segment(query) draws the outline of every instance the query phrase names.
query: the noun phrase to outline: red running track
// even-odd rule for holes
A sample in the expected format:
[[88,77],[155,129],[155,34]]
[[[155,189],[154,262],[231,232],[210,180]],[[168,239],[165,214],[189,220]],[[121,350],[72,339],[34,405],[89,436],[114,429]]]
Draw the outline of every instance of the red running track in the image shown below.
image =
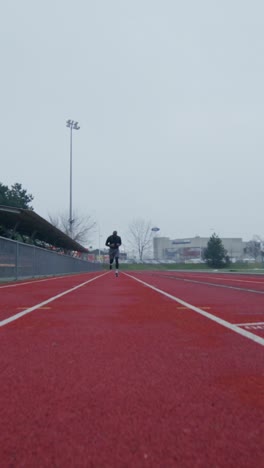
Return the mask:
[[[240,335],[232,329],[213,321],[210,317],[217,317],[243,331],[247,328],[237,324],[263,322],[263,279],[243,276],[242,280],[253,280],[250,287],[233,276],[221,286],[224,280],[196,274],[152,273],[121,274],[117,279],[111,273],[89,274],[0,286],[1,354],[1,420],[0,451],[1,467],[121,467],[181,467],[262,467],[264,457],[264,394],[263,329],[248,329],[249,337]],[[178,302],[139,282],[131,276],[162,290],[182,301]],[[9,319],[24,311],[29,312],[8,323]],[[208,318],[200,315],[199,310],[208,313]],[[251,335],[258,336],[259,342],[252,341]],[[196,307],[197,311],[191,309],[188,304]]]

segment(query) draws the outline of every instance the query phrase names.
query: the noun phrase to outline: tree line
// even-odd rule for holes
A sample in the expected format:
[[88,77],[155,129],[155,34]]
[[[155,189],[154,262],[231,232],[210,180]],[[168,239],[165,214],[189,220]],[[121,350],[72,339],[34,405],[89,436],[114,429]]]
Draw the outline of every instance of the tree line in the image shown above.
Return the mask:
[[13,184],[10,189],[7,185],[5,185],[0,182],[0,205],[20,208],[25,209],[29,209],[33,210],[33,207],[29,205],[33,200],[33,196],[27,192],[28,191],[22,188],[22,184],[18,183]]

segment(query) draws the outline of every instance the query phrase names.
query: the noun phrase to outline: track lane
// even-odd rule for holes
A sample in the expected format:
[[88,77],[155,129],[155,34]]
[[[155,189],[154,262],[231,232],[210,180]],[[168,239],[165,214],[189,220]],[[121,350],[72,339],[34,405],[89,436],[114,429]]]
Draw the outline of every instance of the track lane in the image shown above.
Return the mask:
[[[249,291],[243,287],[239,289],[234,289],[228,284],[223,287],[218,287],[218,284],[208,283],[208,280],[205,281],[204,274],[192,274],[184,273],[180,275],[171,275],[166,272],[141,272],[133,272],[134,276],[147,282],[163,290],[168,293],[176,296],[183,300],[209,312],[233,324],[237,324],[260,322],[264,322],[264,296],[256,292]],[[262,337],[262,330],[260,329],[255,332]],[[230,278],[228,274],[226,281]]]
[[52,298],[65,293],[65,291],[70,290],[85,282],[97,277],[105,273],[99,272],[92,272],[83,274],[60,277],[56,277],[39,280],[20,282],[0,286],[0,326],[5,325],[7,320],[16,315],[21,315],[31,310],[36,310],[40,308],[43,310],[51,307]]
[[185,281],[190,282],[201,284],[214,285],[220,287],[240,290],[241,289],[254,292],[264,293],[264,275],[253,275],[226,273],[221,273],[221,274],[213,272],[196,272],[192,273],[188,272],[166,271],[168,272],[152,272],[157,276],[169,277]]
[[245,330],[238,326],[229,322],[229,321],[223,319],[216,315],[203,310],[204,308],[209,309],[211,307],[206,307],[200,308],[192,303],[184,301],[177,296],[168,293],[161,289],[154,286],[153,284],[143,281],[135,276],[131,275],[127,275],[147,287],[157,292],[163,296],[167,297],[178,304],[177,309],[186,309],[186,311],[193,311],[214,322],[232,331],[261,345],[264,346],[264,337],[263,339],[255,334]]

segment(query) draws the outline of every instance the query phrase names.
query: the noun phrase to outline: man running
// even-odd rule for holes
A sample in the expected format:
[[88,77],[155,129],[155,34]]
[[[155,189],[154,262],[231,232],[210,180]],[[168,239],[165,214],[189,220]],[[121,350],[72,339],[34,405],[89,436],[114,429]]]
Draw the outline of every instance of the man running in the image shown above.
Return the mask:
[[118,276],[119,260],[119,248],[122,244],[121,237],[117,235],[117,231],[113,231],[113,234],[108,237],[105,244],[109,249],[109,262],[110,262],[109,266],[110,270],[112,269],[112,265],[114,260],[115,260],[116,272],[116,276]]

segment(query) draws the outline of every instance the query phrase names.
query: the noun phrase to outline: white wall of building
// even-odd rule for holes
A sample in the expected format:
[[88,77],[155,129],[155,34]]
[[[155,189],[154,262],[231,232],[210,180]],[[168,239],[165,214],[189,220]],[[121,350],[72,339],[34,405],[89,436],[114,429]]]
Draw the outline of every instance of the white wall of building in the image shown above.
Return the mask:
[[[183,258],[201,258],[202,252],[206,247],[210,238],[208,237],[203,237],[197,236],[192,238],[176,239],[171,239],[167,237],[153,237],[153,246],[154,258],[160,261],[172,259],[180,262]],[[220,238],[229,256],[238,260],[243,258],[244,254],[244,250],[246,243],[240,238]]]

